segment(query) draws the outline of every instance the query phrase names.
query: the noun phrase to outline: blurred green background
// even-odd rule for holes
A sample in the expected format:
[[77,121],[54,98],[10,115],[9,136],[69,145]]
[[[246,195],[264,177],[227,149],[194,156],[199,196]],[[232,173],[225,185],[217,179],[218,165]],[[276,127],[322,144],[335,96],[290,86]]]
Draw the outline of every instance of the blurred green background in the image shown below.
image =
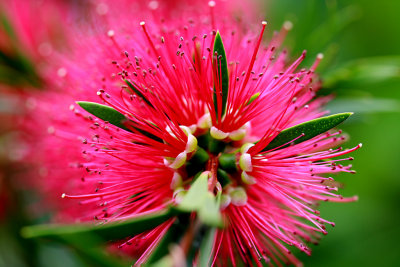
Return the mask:
[[[400,1],[394,0],[329,0],[271,0],[267,3],[266,18],[269,23],[269,34],[274,30],[278,30],[284,21],[289,20],[293,22],[294,26],[285,43],[293,56],[299,55],[304,48],[309,53],[305,64],[309,66],[319,51],[326,56],[318,70],[321,74],[325,89],[320,93],[327,94],[334,91],[337,97],[328,107],[333,112],[353,111],[357,113],[341,128],[351,135],[351,140],[344,147],[351,147],[363,142],[363,148],[353,154],[355,158],[354,165],[357,175],[343,174],[336,178],[345,186],[340,192],[345,196],[359,195],[359,201],[354,203],[322,203],[321,208],[321,216],[336,223],[336,227],[328,229],[329,234],[323,238],[318,246],[311,245],[313,252],[312,257],[297,253],[306,266],[400,266],[400,245],[398,241],[400,237],[400,179],[397,166],[400,161],[400,25],[399,21]],[[24,243],[30,250],[24,251],[15,236],[21,223],[33,223],[11,215],[8,223],[0,227],[0,266],[84,266],[72,250],[63,247],[44,244]],[[30,254],[37,251],[39,256],[32,259]],[[19,203],[13,203],[15,208]]]
[[[350,134],[351,140],[343,146],[350,147],[362,142],[363,148],[354,153],[355,159],[353,166],[358,175],[344,174],[336,178],[344,184],[344,188],[339,192],[345,196],[359,195],[359,201],[354,203],[322,203],[321,208],[321,216],[336,222],[336,228],[328,229],[329,234],[323,238],[319,245],[313,247],[313,256],[299,255],[305,266],[400,266],[400,187],[400,178],[398,166],[400,159],[400,27],[399,19],[400,1],[392,0],[297,1],[289,0],[280,0],[270,2],[267,12],[267,19],[271,22],[272,28],[277,28],[286,20],[292,21],[294,26],[288,37],[287,44],[298,55],[303,49],[307,49],[309,58],[313,59],[318,52],[324,52],[327,64],[322,62],[320,71],[327,87],[335,89],[337,99],[330,104],[331,111],[354,111],[355,115],[341,128]],[[344,77],[332,83],[333,77]],[[345,81],[346,77],[352,81]]]

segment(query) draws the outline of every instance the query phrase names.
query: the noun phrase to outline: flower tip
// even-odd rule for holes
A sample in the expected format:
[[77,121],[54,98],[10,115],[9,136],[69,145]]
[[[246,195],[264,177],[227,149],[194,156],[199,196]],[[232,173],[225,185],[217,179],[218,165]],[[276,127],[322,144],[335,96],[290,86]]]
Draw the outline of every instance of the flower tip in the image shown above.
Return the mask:
[[140,24],[140,26],[144,26],[145,25],[145,21],[141,21]]
[[358,144],[358,148],[360,148],[364,145],[361,143],[360,143]]
[[159,5],[158,1],[150,1],[148,5],[149,9],[154,10],[158,9]]
[[286,31],[290,31],[293,27],[293,23],[290,21],[285,21],[283,25],[283,27]]
[[317,55],[317,59],[320,60],[322,60],[324,58],[324,54],[322,53],[318,53]]
[[112,37],[114,37],[115,33],[113,30],[109,30],[107,33],[107,36],[111,38]]
[[215,7],[216,3],[215,1],[209,1],[208,4],[209,7]]
[[65,198],[66,196],[66,194],[64,192],[61,196],[61,198]]
[[264,26],[268,24],[268,22],[266,21],[262,21],[262,25],[264,25]]

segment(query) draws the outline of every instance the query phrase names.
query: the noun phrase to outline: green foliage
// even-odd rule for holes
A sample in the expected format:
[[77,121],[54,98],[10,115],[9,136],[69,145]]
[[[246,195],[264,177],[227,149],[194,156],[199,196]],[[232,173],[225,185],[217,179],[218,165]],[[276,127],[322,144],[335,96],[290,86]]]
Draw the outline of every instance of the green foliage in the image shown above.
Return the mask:
[[[228,71],[227,58],[225,50],[220,33],[217,31],[214,42],[213,54],[214,58],[216,55],[216,78],[221,86],[222,92],[221,90],[222,96],[221,94],[222,102],[222,111],[220,115],[220,119],[225,113],[229,90],[229,75]],[[216,112],[217,118],[219,117],[218,114],[217,91],[214,85],[214,105]],[[213,84],[216,84],[215,80]]]
[[[79,101],[76,103],[85,110],[95,116],[117,127],[127,131],[132,131],[127,128],[123,123],[129,120],[122,114],[116,110],[111,107],[104,105],[91,102]],[[144,135],[158,142],[162,142],[162,139],[138,127],[133,126],[135,122],[129,121],[132,128]]]
[[6,15],[0,10],[0,31],[4,31],[7,37],[6,43],[8,40],[9,49],[4,51],[0,49],[0,83],[2,83],[17,87],[28,87],[40,89],[42,85],[42,82],[33,63],[29,58],[27,54],[25,54],[23,48],[19,46],[19,42],[18,37],[15,32],[12,25]]
[[277,135],[262,151],[267,151],[285,145],[284,147],[289,145],[288,143],[294,140],[292,143],[297,144],[306,141],[327,131],[335,127],[341,123],[349,117],[353,113],[342,113],[315,119],[313,120],[302,123],[284,130]]
[[152,107],[154,106],[150,103],[150,102],[141,92],[141,91],[137,89],[135,85],[131,82],[127,80],[125,80],[125,82],[134,93],[144,101],[145,101],[146,104]]
[[199,266],[202,267],[206,267],[211,265],[210,260],[211,257],[212,259],[213,252],[212,250],[215,237],[216,233],[216,229],[214,228],[209,228],[203,238],[200,249],[199,256]]
[[127,120],[124,115],[117,111],[111,107],[104,105],[99,104],[97,103],[80,101],[76,103],[83,108],[85,110],[95,116],[119,128],[129,131],[129,129],[122,123]]
[[197,214],[202,222],[208,225],[216,227],[223,227],[222,218],[219,208],[220,204],[219,199],[215,197],[212,193],[208,191],[208,173],[204,172],[193,182],[190,188],[179,205],[177,206],[177,210],[185,212],[190,212],[197,211]]
[[366,58],[359,59],[347,62],[326,73],[323,78],[323,84],[324,88],[323,92],[326,92],[326,88],[332,89],[328,91],[333,93],[335,89],[352,88],[364,88],[364,87],[378,84],[385,83],[391,80],[396,80],[400,86],[400,56],[393,55],[391,56],[386,56]]
[[[109,223],[95,226],[91,224],[71,225],[59,226],[61,225],[37,225],[23,228],[21,234],[26,238],[42,238],[53,239],[66,238],[70,240],[74,239],[79,240],[87,240],[88,243],[97,243],[101,240],[118,240],[141,233],[147,230],[152,229],[174,216],[176,214],[171,210],[169,209],[162,212],[145,215],[120,222]],[[97,236],[95,240],[89,236]]]

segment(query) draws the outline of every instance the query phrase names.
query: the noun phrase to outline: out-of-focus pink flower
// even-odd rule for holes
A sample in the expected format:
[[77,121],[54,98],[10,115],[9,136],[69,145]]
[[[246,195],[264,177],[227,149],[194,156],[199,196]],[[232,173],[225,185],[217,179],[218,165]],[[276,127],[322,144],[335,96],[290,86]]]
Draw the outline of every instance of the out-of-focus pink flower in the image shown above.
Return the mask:
[[65,38],[66,22],[72,14],[72,8],[67,6],[66,1],[56,0],[34,1],[32,0],[22,1],[11,0],[0,3],[2,10],[1,14],[8,23],[9,30],[0,31],[0,46],[1,50],[11,50],[16,47],[21,50],[28,57],[37,63],[41,60],[45,59],[53,55],[55,51],[65,46]]
[[[213,265],[223,266],[230,262],[235,266],[240,261],[250,265],[262,265],[258,259],[277,264],[288,263],[301,265],[284,244],[296,247],[309,254],[306,242],[316,242],[319,233],[326,233],[325,224],[334,224],[321,218],[314,206],[320,201],[352,201],[336,194],[335,183],[326,174],[351,171],[349,166],[340,165],[340,161],[349,159],[333,159],[355,150],[330,149],[339,145],[344,139],[339,131],[322,134],[302,143],[277,149],[262,151],[281,130],[324,115],[322,106],[329,98],[315,98],[320,85],[314,72],[321,57],[308,69],[297,69],[306,53],[289,65],[286,51],[281,51],[280,46],[291,24],[285,24],[282,30],[265,46],[261,45],[266,23],[254,24],[252,20],[232,20],[232,13],[216,7],[214,1],[205,6],[197,2],[194,9],[180,4],[174,12],[153,0],[141,14],[132,18],[129,6],[102,3],[94,4],[95,12],[89,16],[95,26],[87,31],[75,33],[72,54],[65,58],[60,55],[55,56],[59,65],[50,84],[59,89],[39,93],[26,99],[31,114],[22,121],[31,144],[30,159],[39,165],[40,180],[48,195],[63,195],[63,202],[74,204],[72,199],[79,200],[79,205],[64,207],[59,219],[99,220],[116,221],[161,210],[177,203],[182,193],[189,189],[194,177],[191,170],[195,153],[201,149],[207,152],[208,160],[197,167],[196,171],[210,171],[209,188],[211,192],[221,192],[223,200],[221,208],[226,228],[218,230],[214,243]],[[143,263],[172,223],[171,219],[152,231],[135,236],[120,246],[140,257],[137,264]],[[74,104],[75,100],[94,101],[107,105],[125,116],[127,120],[122,129],[95,117]],[[225,46],[229,75],[229,91],[224,117],[221,71],[216,63],[222,55],[214,55],[213,47],[218,30]],[[221,155],[235,155],[235,170],[227,176],[228,182],[224,182],[218,174]],[[216,151],[203,138],[207,138],[221,147]]]

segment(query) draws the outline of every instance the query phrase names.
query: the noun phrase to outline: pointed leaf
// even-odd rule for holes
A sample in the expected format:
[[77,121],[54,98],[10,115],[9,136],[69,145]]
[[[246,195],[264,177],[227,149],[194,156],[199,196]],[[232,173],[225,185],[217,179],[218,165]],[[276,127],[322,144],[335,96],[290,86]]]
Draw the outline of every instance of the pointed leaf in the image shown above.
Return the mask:
[[217,200],[215,196],[210,192],[208,192],[208,193],[203,204],[199,210],[198,209],[198,214],[201,221],[206,224],[212,226],[221,228],[223,227],[222,218],[220,211],[220,205]]
[[[221,118],[225,114],[227,101],[228,97],[229,77],[226,52],[223,44],[221,36],[219,32],[217,32],[214,43],[213,54],[213,58],[217,52],[217,65],[216,63],[217,71],[217,76],[220,81],[221,85],[222,93],[222,111]],[[218,110],[216,89],[214,85],[214,105],[217,117],[218,119]]]
[[[95,116],[103,120],[103,121],[107,121],[111,124],[127,131],[131,131],[122,123],[127,120],[125,116],[116,110],[111,107],[104,105],[91,102],[79,101],[76,103],[85,110]],[[159,142],[162,142],[162,139],[146,131],[134,126],[131,126],[136,130],[145,136]]]
[[220,205],[218,200],[212,193],[208,191],[208,173],[203,172],[195,181],[191,186],[187,193],[184,197],[181,203],[175,208],[179,211],[188,212],[197,212],[199,217],[202,222],[211,226],[219,227],[223,226],[221,213],[220,212]]
[[152,108],[153,106],[147,98],[136,88],[134,84],[127,80],[125,80],[125,82],[130,88],[131,89],[132,89],[137,96],[143,99],[143,101],[145,101],[147,105],[151,106]]
[[[290,142],[295,139],[297,139],[292,143],[297,144],[303,142],[321,134],[335,127],[347,119],[353,113],[340,113],[316,119],[302,123],[284,130],[275,137],[262,151],[267,151],[278,147]],[[304,135],[301,137],[299,136]]]
[[95,116],[103,120],[108,122],[113,125],[122,129],[129,131],[129,129],[124,126],[123,121],[126,121],[126,117],[122,114],[116,110],[111,107],[97,103],[80,101],[76,103],[83,108],[85,110]]
[[204,203],[208,193],[208,173],[202,173],[193,183],[187,193],[184,197],[182,201],[178,206],[178,210],[189,212],[196,211],[200,209]]
[[85,240],[85,236],[93,240],[93,243],[97,243],[104,240],[118,240],[141,233],[147,230],[152,229],[176,215],[176,213],[169,209],[162,212],[155,213],[134,218],[121,222],[115,222],[96,226],[89,224],[61,225],[39,225],[26,227],[22,229],[21,233],[24,238],[46,238],[58,240],[68,238],[71,242],[74,240]]
[[176,217],[176,219],[158,243],[148,259],[144,266],[147,267],[162,266],[166,266],[164,264],[170,260],[166,260],[170,255],[170,251],[171,245],[178,245],[180,240],[186,232],[188,227],[190,223],[190,215],[186,214],[182,214]]

